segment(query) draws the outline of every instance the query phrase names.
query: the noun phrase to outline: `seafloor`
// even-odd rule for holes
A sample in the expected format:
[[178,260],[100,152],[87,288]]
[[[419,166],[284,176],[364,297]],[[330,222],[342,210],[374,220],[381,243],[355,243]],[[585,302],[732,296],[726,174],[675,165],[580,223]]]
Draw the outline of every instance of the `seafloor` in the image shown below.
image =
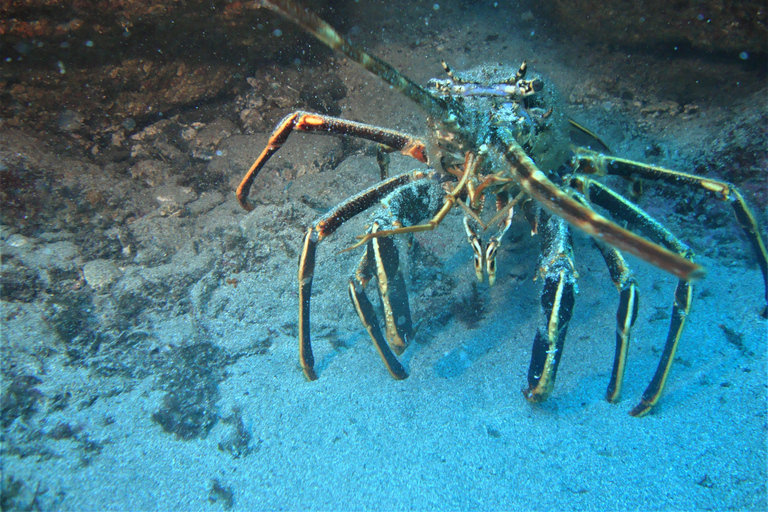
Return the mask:
[[[10,2],[2,28],[2,116],[0,120],[2,359],[2,510],[767,510],[767,374],[764,278],[729,206],[687,190],[647,183],[639,203],[694,249],[708,276],[695,285],[693,306],[661,404],[643,419],[628,416],[653,374],[666,338],[675,278],[629,257],[642,291],[621,403],[604,401],[613,358],[618,295],[601,257],[586,236],[574,233],[579,291],[555,390],[548,402],[532,406],[522,399],[534,333],[541,323],[538,242],[523,219],[515,222],[500,247],[497,284],[476,284],[460,213],[450,214],[439,229],[400,243],[416,329],[415,341],[401,358],[411,377],[397,382],[388,375],[349,302],[345,286],[360,253],[343,252],[365,228],[366,214],[354,219],[320,245],[314,286],[312,331],[320,380],[307,383],[297,361],[297,260],[305,227],[329,208],[380,179],[373,145],[347,139],[295,134],[255,182],[251,214],[240,209],[233,191],[280,117],[300,107],[426,136],[425,115],[378,80],[266,12],[247,9],[239,2],[209,3],[210,29],[176,2],[106,3],[115,20],[68,13],[57,0],[38,13],[25,1]],[[566,114],[600,134],[617,155],[737,183],[765,227],[768,162],[764,5],[743,33],[744,13],[710,10],[720,2],[679,2],[668,11],[594,9],[593,3],[423,2],[360,2],[314,5],[353,38],[421,83],[443,75],[440,58],[458,70],[484,63],[518,64],[524,59],[558,91]],[[394,156],[393,172],[413,169],[413,161]]]

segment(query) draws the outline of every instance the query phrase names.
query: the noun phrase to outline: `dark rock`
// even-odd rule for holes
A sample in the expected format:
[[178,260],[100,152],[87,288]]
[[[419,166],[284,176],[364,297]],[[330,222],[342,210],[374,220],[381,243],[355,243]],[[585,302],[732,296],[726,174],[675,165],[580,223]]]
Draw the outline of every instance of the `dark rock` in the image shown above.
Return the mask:
[[754,58],[765,60],[768,49],[768,13],[763,2],[745,1],[741,2],[703,1],[684,0],[676,2],[661,0],[648,0],[641,2],[578,0],[558,0],[542,4],[548,15],[556,20],[559,29],[591,41],[607,44],[616,44],[633,47],[671,48],[677,45],[679,52],[687,49],[731,54],[735,58],[742,52],[752,53]]
[[[41,3],[28,0],[13,0],[0,3],[0,47],[10,49],[3,66],[4,98],[0,107],[0,115],[18,126],[43,127],[73,135],[87,135],[95,132],[114,133],[114,125],[120,125],[129,132],[136,126],[145,124],[165,112],[235,93],[245,87],[245,73],[266,61],[276,59],[290,62],[297,57],[299,30],[250,2],[193,0],[185,2],[160,2],[145,0],[118,3],[93,0],[51,0]],[[279,26],[281,35],[272,34]]]
[[29,375],[27,376],[16,376],[11,381],[0,397],[0,423],[4,429],[9,427],[18,417],[25,421],[29,420],[37,411],[38,402],[43,398],[43,394],[36,386],[42,382],[40,379],[34,376]]
[[204,438],[219,419],[219,410],[216,402],[219,397],[218,383],[223,377],[221,372],[228,358],[222,350],[208,343],[201,343],[195,345],[174,349],[170,355],[166,372],[161,379],[161,388],[166,392],[160,408],[152,414],[152,419],[167,432],[175,434],[179,438],[185,440]]

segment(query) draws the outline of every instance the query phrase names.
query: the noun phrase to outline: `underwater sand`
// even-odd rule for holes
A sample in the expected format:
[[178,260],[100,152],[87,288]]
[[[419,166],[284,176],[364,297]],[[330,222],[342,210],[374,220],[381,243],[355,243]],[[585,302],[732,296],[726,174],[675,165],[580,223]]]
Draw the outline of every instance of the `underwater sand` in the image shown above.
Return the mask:
[[[186,440],[165,431],[153,418],[167,396],[167,374],[103,379],[56,357],[49,360],[41,387],[48,395],[59,389],[94,389],[92,403],[54,412],[41,424],[48,433],[61,422],[79,426],[80,434],[57,441],[54,456],[2,454],[2,475],[26,482],[8,509],[72,510],[766,510],[766,402],[767,395],[766,322],[757,314],[765,304],[762,277],[745,244],[733,243],[734,258],[697,257],[709,274],[695,289],[693,305],[663,397],[654,412],[641,420],[628,416],[654,372],[667,332],[675,279],[633,258],[629,259],[640,285],[640,312],[632,336],[622,401],[612,405],[603,400],[613,360],[617,293],[600,256],[585,235],[574,234],[579,291],[553,395],[546,403],[531,406],[523,398],[532,340],[541,318],[539,307],[540,282],[534,280],[539,243],[519,218],[500,248],[497,285],[476,284],[460,215],[455,213],[435,232],[418,235],[415,241],[430,263],[411,262],[401,242],[404,264],[419,276],[409,287],[417,332],[415,341],[401,358],[411,377],[398,383],[389,376],[350,306],[345,287],[359,254],[341,253],[363,229],[365,214],[318,247],[312,330],[319,380],[307,383],[298,364],[295,334],[297,304],[296,261],[291,251],[274,250],[247,271],[237,273],[238,284],[212,283],[202,309],[186,315],[154,314],[149,334],[158,348],[208,343],[234,357],[202,377],[188,376],[191,385],[217,385],[214,423],[207,435]],[[532,66],[564,89],[578,82],[582,70],[571,53],[549,42],[510,35],[465,52],[457,49],[499,28],[481,18],[469,18],[464,27],[476,33],[467,37],[455,26],[438,54],[431,42],[412,48],[366,36],[374,50],[421,81],[440,74],[439,57],[460,69],[488,58],[518,60],[517,52],[528,44],[538,49]],[[297,203],[302,194],[319,196],[328,205],[375,182],[378,171],[370,154],[349,157],[333,176],[305,176],[294,181],[288,194],[285,183],[270,184],[258,193],[277,199],[249,214],[239,209],[232,193],[221,205],[195,219],[199,229],[216,224],[254,228],[262,237],[294,235],[284,243],[297,251],[301,235],[294,225],[285,232],[269,232],[294,201],[301,215],[309,209]],[[423,135],[423,116],[348,62],[340,66],[351,93],[343,102],[344,115]],[[614,136],[627,121],[603,108],[583,111],[582,119],[608,131],[607,141],[628,157],[642,157],[647,140]],[[663,164],[685,163],[698,138],[677,119],[669,132],[661,135],[665,148],[679,146],[689,153],[669,153]],[[4,342],[20,343],[28,337],[53,335],[34,318],[4,316]],[[225,146],[231,161],[245,162],[263,147],[266,134],[233,137]],[[289,142],[300,166],[316,158],[310,136]],[[647,203],[659,213],[669,212],[663,199],[651,193]],[[713,243],[704,229],[699,240],[686,238],[694,247]],[[411,169],[413,163],[395,157],[396,171]],[[230,169],[233,177],[244,173],[243,166]]]

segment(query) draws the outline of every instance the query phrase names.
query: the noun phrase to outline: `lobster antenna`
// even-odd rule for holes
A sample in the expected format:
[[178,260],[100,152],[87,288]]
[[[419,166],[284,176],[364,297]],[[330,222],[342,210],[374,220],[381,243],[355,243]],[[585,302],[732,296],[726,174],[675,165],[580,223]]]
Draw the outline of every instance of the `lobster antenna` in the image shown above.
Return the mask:
[[314,14],[290,0],[258,0],[256,4],[276,12],[295,23],[331,48],[340,51],[366,69],[379,77],[424,109],[430,116],[438,117],[446,111],[445,101],[441,98],[435,96],[387,63],[369,54],[340,35],[334,28]]

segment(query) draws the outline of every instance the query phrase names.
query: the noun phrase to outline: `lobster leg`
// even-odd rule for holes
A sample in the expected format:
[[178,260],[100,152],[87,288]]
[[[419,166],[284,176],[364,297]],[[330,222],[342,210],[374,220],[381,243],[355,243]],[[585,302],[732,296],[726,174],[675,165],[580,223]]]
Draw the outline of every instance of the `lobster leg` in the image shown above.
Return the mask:
[[[275,129],[270,137],[266,147],[249,169],[237,189],[237,198],[243,208],[249,211],[254,208],[247,200],[253,182],[260,171],[271,157],[280,149],[294,130],[342,135],[348,135],[377,142],[385,146],[388,152],[396,150],[421,162],[428,163],[425,147],[423,142],[407,134],[366,124],[328,116],[301,111],[297,111],[285,117]],[[382,177],[385,172],[382,166]]]
[[511,225],[514,212],[513,207],[508,207],[510,202],[507,193],[497,194],[497,209],[500,213],[506,210],[506,215],[500,220],[497,233],[489,239],[488,243],[485,248],[484,260],[485,262],[485,269],[488,277],[490,287],[495,283],[496,277],[496,257],[499,246],[504,235]]
[[[606,400],[612,403],[617,402],[620,396],[626,365],[627,352],[631,335],[631,330],[637,318],[639,303],[639,293],[636,280],[623,256],[617,249],[596,239],[592,240],[603,257],[607,266],[612,281],[620,293],[619,307],[617,311],[616,344],[614,363],[611,378],[606,395]],[[591,207],[585,197],[580,194],[574,194],[574,198],[585,206]]]
[[315,264],[315,256],[317,244],[324,238],[332,234],[346,221],[376,204],[384,197],[396,189],[409,183],[428,178],[429,174],[419,171],[397,176],[376,185],[356,195],[340,204],[316,221],[306,232],[303,246],[299,261],[298,275],[299,285],[299,348],[301,365],[308,380],[316,380],[317,376],[314,367],[314,359],[311,346],[310,327],[310,311],[311,293]]
[[465,155],[465,160],[462,177],[452,190],[444,197],[444,201],[441,208],[428,220],[424,217],[419,221],[423,223],[406,226],[400,226],[368,233],[357,237],[359,241],[346,250],[351,250],[364,244],[373,238],[386,237],[391,235],[422,232],[434,230],[444,219],[447,215],[460,200],[459,198],[465,191],[467,184],[472,176],[476,173],[478,168],[481,164],[483,157],[477,157],[468,151]]
[[561,218],[550,214],[542,210],[539,231],[542,236],[542,255],[539,273],[543,278],[544,284],[541,300],[545,322],[538,330],[534,340],[528,376],[528,388],[523,390],[524,397],[533,404],[546,400],[553,390],[557,371],[575,300],[575,280],[571,236],[568,224]]
[[[624,159],[607,156],[591,151],[582,149],[578,151],[575,157],[575,162],[579,171],[590,174],[603,175],[609,174],[621,176],[627,179],[640,178],[666,182],[678,186],[682,185],[702,190],[711,196],[730,203],[738,221],[753,248],[764,279],[766,302],[768,303],[768,253],[755,217],[738,189],[729,183],[649,165]],[[768,304],[762,312],[762,317],[768,317]]]
[[563,218],[573,225],[591,236],[610,244],[621,250],[631,253],[659,268],[686,280],[696,280],[704,276],[704,270],[698,265],[674,252],[649,241],[619,226],[586,207],[568,194],[555,186],[537,166],[511,134],[501,131],[499,143],[508,146],[503,156],[510,165],[509,170],[525,192],[535,199],[550,212]]
[[353,279],[349,280],[349,295],[358,314],[362,323],[368,332],[384,363],[391,375],[397,380],[403,380],[409,376],[388,345],[381,332],[377,317],[369,300],[366,295],[362,286]]
[[[464,225],[468,241],[473,250],[473,261],[477,279],[482,283],[484,272],[487,273],[490,287],[495,283],[496,275],[496,255],[502,238],[511,225],[513,214],[513,209],[509,202],[507,192],[497,195],[497,209],[500,215],[496,215],[489,225],[495,222],[499,223],[497,234],[489,239],[488,244],[484,246],[482,240],[475,229],[471,224],[471,216],[465,215],[464,220]],[[459,203],[467,212],[471,213],[470,209],[460,202]],[[514,200],[515,204],[522,195]]]
[[[592,202],[610,211],[613,216],[634,225],[652,239],[687,259],[692,260],[693,252],[670,232],[648,214],[620,195],[594,180],[580,176],[572,179],[570,184],[578,189]],[[691,309],[693,294],[693,286],[690,282],[680,279],[675,290],[670,327],[661,359],[653,378],[643,394],[641,402],[629,413],[633,416],[642,416],[648,413],[659,400],[669,374],[686,319]],[[614,368],[614,376],[620,377]]]
[[473,250],[473,261],[475,273],[478,281],[483,282],[483,266],[484,252],[483,243],[475,228],[470,223],[470,217],[465,215],[463,221],[468,241]]
[[[392,238],[379,238],[371,241],[371,246],[374,256],[379,293],[384,311],[386,331],[386,335],[391,347],[398,355],[403,353],[412,334],[412,321],[404,277],[399,268],[399,253]],[[379,227],[375,224],[374,230]]]
[[619,307],[617,311],[616,344],[614,361],[611,378],[606,394],[606,400],[612,403],[618,402],[620,396],[626,365],[627,352],[632,328],[637,318],[639,303],[639,295],[637,283],[622,255],[613,247],[595,240],[595,245],[601,253],[607,265],[611,279],[619,290],[620,294]]
[[[371,240],[367,245],[354,276],[349,280],[349,291],[350,297],[363,325],[367,330],[385,365],[393,377],[398,380],[406,378],[407,374],[393,353],[401,354],[406,347],[412,332],[412,324],[408,299],[403,276],[399,269],[399,254],[393,241],[389,238]],[[365,289],[370,279],[375,276],[377,280],[381,302],[384,310],[387,343],[382,335],[378,320],[373,308],[365,293]],[[375,230],[379,228],[375,223],[371,230]]]

